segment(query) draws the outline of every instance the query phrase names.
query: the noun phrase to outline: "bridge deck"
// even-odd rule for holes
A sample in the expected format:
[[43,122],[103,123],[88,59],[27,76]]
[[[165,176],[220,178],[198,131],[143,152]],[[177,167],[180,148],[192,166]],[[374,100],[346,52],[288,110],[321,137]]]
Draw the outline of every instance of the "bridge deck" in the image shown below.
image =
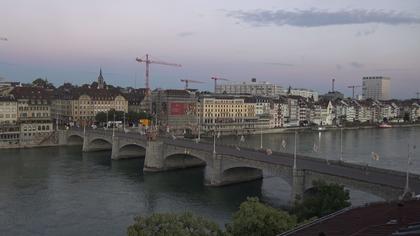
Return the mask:
[[[323,159],[319,158],[297,155],[297,169],[310,171],[334,176],[343,177],[365,182],[389,186],[402,189],[405,185],[406,173],[398,171],[373,167],[367,165],[363,165]],[[292,167],[293,163],[293,154],[277,152],[273,152],[270,156],[263,150],[240,147],[239,151],[235,146],[217,144],[216,151],[218,155],[226,155],[261,162],[268,164]],[[189,149],[199,150],[209,152],[213,152],[213,144],[208,142],[202,141],[197,143],[192,140],[183,139],[161,138],[159,139],[167,144]],[[116,137],[130,139],[140,139],[146,141],[145,135],[141,135],[133,132],[129,133],[119,132],[115,132]],[[420,192],[420,175],[410,174],[410,186],[413,191]],[[99,135],[112,136],[112,131],[96,130],[87,131]],[[81,129],[77,132],[83,132]]]

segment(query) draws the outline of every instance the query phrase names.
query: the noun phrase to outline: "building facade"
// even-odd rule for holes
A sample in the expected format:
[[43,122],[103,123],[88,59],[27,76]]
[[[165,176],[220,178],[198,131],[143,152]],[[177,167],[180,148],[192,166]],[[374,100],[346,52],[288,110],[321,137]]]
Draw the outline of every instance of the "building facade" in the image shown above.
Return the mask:
[[274,97],[285,94],[281,86],[267,82],[262,81],[258,83],[256,79],[252,79],[251,82],[233,83],[218,84],[216,87],[216,93],[231,94],[248,94],[252,95],[265,96]]
[[198,98],[195,93],[188,90],[179,90],[171,89],[169,90],[158,90],[152,92],[152,110],[155,115],[156,119],[154,122],[159,127],[162,132],[168,132],[175,135],[190,134],[196,134],[198,130],[197,104]]
[[378,76],[370,76],[366,77],[363,77],[363,82],[362,95],[363,99],[367,99],[388,100],[390,99],[390,77]]
[[259,120],[255,113],[255,103],[247,103],[244,98],[229,96],[204,96],[200,98],[198,107],[200,123],[203,133],[211,133],[215,132],[226,133],[241,134],[254,132],[260,128]]

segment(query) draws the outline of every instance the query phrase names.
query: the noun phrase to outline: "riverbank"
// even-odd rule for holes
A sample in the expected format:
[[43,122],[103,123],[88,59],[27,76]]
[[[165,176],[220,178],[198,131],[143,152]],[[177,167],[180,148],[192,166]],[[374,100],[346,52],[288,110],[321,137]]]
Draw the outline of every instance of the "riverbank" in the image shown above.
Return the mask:
[[[323,130],[317,130],[313,129],[316,127],[295,127],[281,128],[277,128],[258,130],[254,130],[254,131],[249,134],[251,135],[255,135],[263,133],[264,134],[288,133],[292,133],[296,131],[301,132],[323,132],[339,130],[341,129],[346,130],[353,130],[374,129],[382,129],[384,128],[380,128],[376,125],[371,125],[367,126],[349,126],[345,127],[329,126],[325,126]],[[420,127],[420,126],[419,122],[415,124],[392,124],[392,127],[386,129],[400,128],[415,127]],[[226,134],[228,135],[223,135],[226,136],[230,136],[233,134]]]

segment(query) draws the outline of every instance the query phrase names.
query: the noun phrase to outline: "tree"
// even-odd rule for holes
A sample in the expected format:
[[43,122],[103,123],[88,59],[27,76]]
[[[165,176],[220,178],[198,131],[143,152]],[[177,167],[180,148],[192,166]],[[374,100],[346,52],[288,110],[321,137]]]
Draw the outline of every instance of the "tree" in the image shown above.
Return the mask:
[[54,87],[52,83],[48,82],[48,80],[46,79],[38,78],[36,79],[31,83],[35,86],[44,88],[53,89]]
[[98,112],[95,117],[95,121],[100,123],[104,123],[107,122],[107,116],[106,112]]
[[164,236],[168,235],[175,236],[218,236],[223,234],[217,224],[201,217],[192,215],[191,213],[175,214],[171,213],[167,213],[161,214],[156,213],[148,217],[144,217],[140,216],[135,218],[135,223],[128,227],[127,234],[129,236]]
[[288,230],[296,226],[297,222],[296,217],[290,215],[284,211],[275,209],[260,202],[258,198],[247,198],[247,200],[240,205],[240,209],[233,216],[232,222],[226,225],[227,235],[238,236],[246,235],[250,236],[255,235],[273,236]]
[[132,123],[138,123],[140,119],[150,119],[152,118],[148,113],[144,112],[139,112],[129,111],[126,116],[128,121]]
[[321,217],[332,213],[351,205],[349,201],[349,191],[344,189],[344,186],[336,184],[328,184],[323,181],[314,181],[312,190],[309,194],[305,195],[301,201],[296,201],[293,211],[297,216],[299,221],[300,221],[314,217]]

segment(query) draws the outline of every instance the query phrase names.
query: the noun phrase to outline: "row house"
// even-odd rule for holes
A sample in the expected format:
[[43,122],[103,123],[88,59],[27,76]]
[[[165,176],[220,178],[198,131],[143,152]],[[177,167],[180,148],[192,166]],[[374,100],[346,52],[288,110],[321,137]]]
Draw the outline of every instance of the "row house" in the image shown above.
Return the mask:
[[94,123],[96,115],[101,112],[107,112],[110,110],[128,112],[128,101],[117,89],[103,89],[84,86],[85,87],[75,87],[68,89],[59,89],[53,103],[53,118],[58,120],[58,122],[62,124],[85,125],[89,125]]
[[51,110],[51,102],[53,98],[53,91],[49,89],[45,89],[40,87],[15,87],[9,94],[16,99],[17,107],[17,111],[16,115],[20,133],[19,142],[23,144],[29,144],[39,142],[49,137],[52,133],[54,129],[52,121]]

